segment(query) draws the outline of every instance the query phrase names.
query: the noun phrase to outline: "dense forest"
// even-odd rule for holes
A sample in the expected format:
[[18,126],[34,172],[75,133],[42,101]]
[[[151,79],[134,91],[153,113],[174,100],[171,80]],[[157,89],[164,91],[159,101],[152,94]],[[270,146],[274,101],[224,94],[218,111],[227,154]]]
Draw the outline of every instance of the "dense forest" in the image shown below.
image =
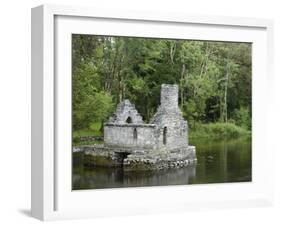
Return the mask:
[[200,131],[200,129],[209,127],[218,130],[223,130],[230,127],[240,131],[251,131],[251,44],[247,43],[218,42],[208,41],[178,40],[143,38],[98,36],[86,35],[72,35],[72,81],[73,131],[78,131],[96,129],[92,125],[101,125],[112,113],[118,103],[124,99],[129,99],[133,102],[145,121],[148,122],[156,111],[160,101],[160,88],[162,83],[173,84],[178,84],[180,89],[179,96],[179,104],[184,116],[188,121],[191,131]]

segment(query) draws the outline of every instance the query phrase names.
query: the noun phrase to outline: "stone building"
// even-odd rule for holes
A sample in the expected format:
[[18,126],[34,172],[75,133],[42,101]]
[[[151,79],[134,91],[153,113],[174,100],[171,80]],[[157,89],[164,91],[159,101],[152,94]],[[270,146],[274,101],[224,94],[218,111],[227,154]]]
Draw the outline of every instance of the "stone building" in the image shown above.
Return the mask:
[[150,124],[145,124],[132,103],[128,100],[125,100],[118,105],[115,113],[104,126],[104,145],[110,147],[142,148],[149,149],[175,149],[188,146],[188,142],[187,138],[188,134],[187,123],[182,116],[182,114],[178,106],[178,85],[169,85],[163,84],[161,87],[161,103]]
[[87,163],[93,165],[112,166],[121,165],[128,170],[137,170],[158,169],[184,166],[196,161],[195,147],[188,144],[188,127],[187,122],[183,117],[180,109],[178,106],[178,85],[161,84],[161,101],[157,111],[149,124],[144,123],[141,116],[137,111],[135,107],[128,99],[118,104],[116,111],[108,121],[104,125],[104,144],[101,146],[91,146],[86,148],[85,154],[91,158]]

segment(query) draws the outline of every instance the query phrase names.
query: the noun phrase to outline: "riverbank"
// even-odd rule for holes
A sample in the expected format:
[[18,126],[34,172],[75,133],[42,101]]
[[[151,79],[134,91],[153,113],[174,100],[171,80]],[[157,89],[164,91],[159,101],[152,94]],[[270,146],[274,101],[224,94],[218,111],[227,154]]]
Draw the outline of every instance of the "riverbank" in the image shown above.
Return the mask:
[[197,139],[205,139],[203,138],[210,139],[235,139],[241,137],[250,137],[251,135],[251,131],[249,131],[232,123],[214,123],[202,124],[198,123],[195,127],[196,128],[190,128],[189,131],[189,138],[190,140]]

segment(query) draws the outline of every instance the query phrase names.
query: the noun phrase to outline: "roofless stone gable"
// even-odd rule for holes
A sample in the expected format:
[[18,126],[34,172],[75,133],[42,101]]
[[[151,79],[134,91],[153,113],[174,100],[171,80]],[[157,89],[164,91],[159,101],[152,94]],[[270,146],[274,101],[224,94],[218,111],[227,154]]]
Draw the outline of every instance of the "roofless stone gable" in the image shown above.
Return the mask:
[[121,124],[129,123],[138,124],[142,124],[143,122],[142,117],[138,112],[135,107],[128,99],[126,99],[118,104],[116,111],[109,120],[108,123]]

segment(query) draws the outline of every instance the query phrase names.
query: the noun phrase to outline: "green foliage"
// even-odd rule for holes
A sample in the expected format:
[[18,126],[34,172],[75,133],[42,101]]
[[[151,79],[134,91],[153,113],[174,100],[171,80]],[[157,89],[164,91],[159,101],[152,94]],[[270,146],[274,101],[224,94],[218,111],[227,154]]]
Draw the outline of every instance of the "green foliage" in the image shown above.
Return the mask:
[[248,109],[244,107],[243,107],[239,109],[236,109],[234,112],[234,117],[233,117],[235,124],[239,126],[245,128],[243,129],[251,130],[251,120],[250,113]]
[[88,129],[77,130],[73,131],[73,137],[78,137],[95,136],[102,136],[102,131],[101,133],[100,129],[102,125],[102,123],[100,122],[95,122],[90,125]]
[[104,143],[101,141],[81,141],[80,138],[83,137],[102,137],[103,135],[103,134],[100,128],[102,127],[102,122],[95,122],[90,125],[88,129],[74,130],[72,136],[73,145],[75,146],[88,145],[93,144],[97,144]]
[[106,120],[111,114],[113,110],[113,106],[112,97],[108,94],[104,92],[100,91],[102,92],[97,92],[92,94],[85,97],[84,101],[78,104],[76,110],[75,108],[73,112],[74,124],[74,128],[80,129],[83,128],[89,128],[92,123]]
[[246,109],[251,109],[251,44],[241,43],[157,39],[142,38],[116,37],[81,35],[72,35],[73,71],[72,77],[73,123],[74,131],[85,129],[89,130],[91,125],[96,122],[102,122],[108,119],[117,104],[125,98],[131,99],[147,123],[156,111],[160,101],[160,88],[162,83],[179,84],[180,89],[179,98],[179,104],[182,110],[184,117],[188,120],[191,131],[202,124],[219,122],[232,125],[230,121],[247,130],[251,130],[251,112]]
[[214,139],[228,139],[237,138],[243,136],[248,137],[251,133],[247,130],[236,125],[232,123],[210,123],[208,124],[197,124],[195,128],[192,130],[190,130],[189,137],[191,139],[203,138]]

